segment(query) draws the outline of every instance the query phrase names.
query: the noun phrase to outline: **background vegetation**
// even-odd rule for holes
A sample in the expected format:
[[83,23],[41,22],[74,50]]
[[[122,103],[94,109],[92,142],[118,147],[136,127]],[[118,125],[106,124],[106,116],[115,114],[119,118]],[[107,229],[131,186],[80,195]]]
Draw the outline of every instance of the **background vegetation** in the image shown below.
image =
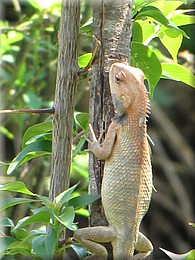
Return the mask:
[[[153,195],[150,209],[144,220],[143,229],[154,245],[155,250],[150,259],[167,259],[157,248],[161,247],[174,252],[183,253],[192,249],[195,243],[195,231],[187,222],[194,222],[195,216],[194,206],[195,160],[194,156],[195,142],[194,137],[195,115],[194,90],[183,83],[161,79],[156,90],[149,74],[148,79],[152,99],[152,113],[149,123],[149,134],[156,145],[152,148],[152,156],[154,179],[154,185],[157,190]],[[58,41],[57,37],[60,15],[61,2],[55,1],[51,4],[47,1],[23,1],[19,6],[16,1],[1,1],[2,12],[1,27],[1,73],[0,77],[1,87],[1,109],[8,108],[38,109],[45,107],[52,107],[54,96],[56,74]],[[1,173],[0,180],[1,184],[13,181],[23,181],[32,193],[47,196],[49,188],[50,147],[45,148],[46,141],[51,141],[51,118],[46,115],[19,114],[15,115],[1,115],[0,135],[1,159],[2,163],[0,169]],[[150,44],[159,59],[166,61],[174,59],[194,73],[194,37],[191,17],[189,22],[184,24],[174,21],[191,39],[176,34],[176,41],[171,42],[166,38],[169,31],[161,31],[161,35]],[[80,151],[84,143],[82,138],[74,148],[74,154],[71,172],[71,186],[79,182],[79,185],[72,195],[74,196],[87,194],[88,180],[87,166],[88,160],[88,154]],[[89,1],[82,1],[81,24],[79,43],[79,67],[85,66],[91,55],[92,38],[91,33],[91,22],[92,10]],[[74,130],[75,136],[82,128],[87,130],[88,94],[88,74],[80,78],[77,95],[77,102],[75,110],[75,125]],[[32,204],[21,205],[7,209],[3,214],[11,219],[16,224],[18,220],[30,214],[30,210],[37,208]],[[28,144],[32,144],[36,135],[38,145],[26,155],[25,161],[34,157],[38,158],[29,161],[17,168],[15,161],[9,167],[8,163]],[[144,22],[150,23],[151,20],[140,20],[144,17],[143,9],[134,20],[136,30],[134,33],[136,42],[140,42],[139,27],[147,26]],[[78,210],[83,204],[76,208],[78,216],[88,216],[87,210],[82,208]],[[180,6],[181,9],[187,8],[186,17],[192,13],[193,4]],[[11,198],[16,195],[5,192],[1,194],[7,198]],[[132,50],[132,62],[136,64],[136,52]],[[45,202],[43,197],[38,197],[47,207],[50,202]],[[148,35],[144,34],[141,38],[149,41]],[[167,40],[172,49],[165,48]],[[22,193],[25,193],[23,187],[19,186],[18,190],[22,188]],[[141,6],[143,1],[135,1]],[[139,10],[134,9],[135,16]],[[185,18],[181,14],[180,21]],[[66,224],[71,230],[70,223]],[[178,55],[176,48],[180,48]],[[179,78],[183,73],[178,73]],[[83,224],[87,222],[83,219]]]

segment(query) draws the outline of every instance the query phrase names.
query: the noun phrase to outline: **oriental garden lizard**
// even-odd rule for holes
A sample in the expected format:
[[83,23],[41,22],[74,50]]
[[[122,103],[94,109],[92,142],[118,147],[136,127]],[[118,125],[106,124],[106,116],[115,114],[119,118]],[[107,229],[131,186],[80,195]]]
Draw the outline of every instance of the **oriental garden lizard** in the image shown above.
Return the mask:
[[[144,76],[141,70],[122,63],[115,63],[110,66],[109,80],[112,98],[116,114],[108,129],[105,139],[101,145],[96,138],[92,128],[90,128],[92,139],[89,143],[89,150],[98,158],[105,161],[105,165],[101,193],[102,203],[109,226],[101,226],[78,229],[74,234],[74,238],[90,251],[93,254],[85,259],[107,259],[108,255],[106,248],[100,243],[111,242],[113,250],[113,260],[145,259],[152,251],[153,247],[151,243],[139,230],[140,223],[148,209],[151,197],[152,189],[152,173],[149,146],[147,138],[147,127],[146,123],[149,110],[149,105],[148,94],[144,82]],[[135,250],[138,252],[136,255]]]

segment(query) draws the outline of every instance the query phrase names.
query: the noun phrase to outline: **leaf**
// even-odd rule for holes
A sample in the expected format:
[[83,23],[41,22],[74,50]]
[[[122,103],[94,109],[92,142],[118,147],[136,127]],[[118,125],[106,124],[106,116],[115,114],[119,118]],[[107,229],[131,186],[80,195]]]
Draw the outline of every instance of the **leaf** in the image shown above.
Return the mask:
[[152,97],[153,95],[154,90],[160,78],[162,71],[161,65],[157,57],[153,51],[148,47],[140,43],[134,42],[132,44],[132,65],[141,69],[144,73],[149,85],[150,96]]
[[144,17],[151,17],[162,24],[166,26],[170,25],[169,24],[169,21],[159,9],[153,6],[146,6],[148,7],[143,7],[136,16],[135,18],[136,20],[141,18]]
[[[133,31],[133,36],[134,42],[138,42],[143,43],[147,46],[150,41],[155,37],[156,37],[155,28],[155,24],[154,24],[152,19],[149,18],[142,21],[142,20],[134,22]],[[141,36],[135,37],[134,36],[134,32],[136,36],[138,33],[142,35],[142,40],[136,40],[137,37],[139,39]],[[139,31],[139,27],[142,29],[141,30],[141,34]],[[136,24],[140,25],[138,26]]]
[[75,185],[68,189],[56,196],[55,200],[54,198],[54,203],[62,205],[69,200],[73,192],[76,188],[78,185],[77,183],[76,185]]
[[14,242],[16,242],[16,239],[15,239],[11,237],[6,236],[4,237],[1,236],[0,239],[0,253],[1,253],[10,245]]
[[75,119],[77,123],[80,127],[86,131],[87,131],[89,123],[89,114],[87,113],[76,113],[75,115]]
[[37,200],[30,199],[20,198],[7,198],[5,199],[1,199],[0,202],[0,212],[6,209],[7,208],[17,205],[24,203],[35,202],[37,202]]
[[195,223],[191,223],[190,221],[189,225],[195,227]]
[[13,230],[12,229],[11,234],[18,240],[24,240],[27,236],[28,238],[29,233],[26,229],[22,228],[17,228],[19,229]]
[[14,224],[12,220],[7,217],[6,217],[0,220],[0,226],[3,227],[14,227]]
[[185,3],[186,5],[187,1],[185,0],[165,0],[167,1],[163,0],[159,0],[157,1],[153,1],[153,3],[149,5],[151,5],[156,7],[166,16],[170,13],[177,9],[180,6]]
[[26,256],[31,256],[30,250],[31,252],[31,246],[29,242],[24,240],[20,240],[22,241],[15,241],[7,246],[6,249],[5,253],[9,252],[10,255],[22,254]]
[[73,157],[81,153],[83,151],[81,151],[83,147],[85,142],[86,142],[86,138],[84,137],[85,136],[81,137],[75,148],[73,150],[73,154],[72,155]]
[[191,15],[187,15],[183,13],[185,12],[189,12],[191,10],[176,10],[171,14],[170,18],[169,18],[172,23],[178,26],[186,25],[190,24],[194,24],[195,22],[195,16]]
[[20,219],[12,231],[17,230],[15,229],[21,228],[27,225],[29,225],[35,223],[49,223],[50,221],[50,213],[47,211],[41,211],[31,216],[23,217],[25,218]]
[[162,75],[167,78],[170,79],[177,80],[175,81],[180,81],[194,88],[195,88],[195,77],[193,73],[184,67],[178,64],[170,63],[162,63],[162,68],[163,70]]
[[6,128],[4,126],[0,126],[0,132],[5,135],[5,136],[11,140],[15,139],[14,138],[14,135]]
[[93,202],[99,199],[100,197],[100,195],[81,195],[77,197],[75,197],[69,200],[68,205],[68,206],[72,206],[76,209],[78,209],[82,207],[84,207]]
[[189,38],[185,32],[184,31],[180,29],[168,19],[167,18],[159,9],[153,6],[148,6],[143,8],[142,8],[138,14],[135,18],[136,19],[138,19],[144,17],[150,17],[159,22],[163,25],[168,28],[170,28],[178,32],[184,36],[188,38]]
[[176,61],[177,63],[177,55],[182,42],[183,38],[182,34],[176,30],[172,29],[166,29],[162,31],[161,30],[159,37],[162,43],[169,52],[171,55],[175,63]]
[[54,204],[52,202],[48,197],[37,194],[35,195],[41,200],[42,204],[46,205],[47,206],[51,206]]
[[23,137],[22,143],[22,147],[24,148],[26,143],[31,139],[36,136],[38,136],[42,134],[46,133],[52,130],[52,122],[42,122],[44,123],[40,123],[32,126],[28,128]]
[[90,33],[91,35],[92,31],[93,17],[90,17],[88,21],[80,27],[80,33]]
[[78,64],[79,68],[83,68],[87,66],[89,63],[92,57],[92,53],[88,53],[84,54],[78,57]]
[[194,260],[195,254],[195,249],[188,252],[189,253],[181,254],[176,254],[162,248],[158,248],[161,250],[168,256],[172,259],[177,260]]
[[133,40],[136,42],[141,42],[139,43],[143,42],[143,29],[141,23],[143,21],[134,21],[132,31]]
[[13,171],[26,162],[34,158],[45,155],[51,154],[51,141],[46,140],[42,140],[40,141],[39,141],[31,143],[22,150],[13,160],[10,164],[7,170],[7,173],[8,175],[12,173]]
[[37,237],[35,237],[32,241],[32,248],[35,255],[43,259],[44,260],[52,260],[54,256],[55,250],[55,248],[57,244],[57,235],[54,229],[52,229],[49,234],[45,235],[41,235]]
[[0,190],[5,191],[19,192],[20,193],[34,196],[35,194],[31,192],[31,191],[27,189],[24,183],[19,181],[15,181],[4,185],[0,185]]
[[74,231],[76,228],[73,224],[73,223],[75,216],[74,208],[71,206],[69,207],[64,209],[62,214],[60,216],[56,216],[55,214],[56,219],[63,225],[69,229]]
[[81,245],[77,244],[72,244],[71,246],[78,256],[80,260],[81,259],[82,259],[87,256],[87,250],[82,247]]

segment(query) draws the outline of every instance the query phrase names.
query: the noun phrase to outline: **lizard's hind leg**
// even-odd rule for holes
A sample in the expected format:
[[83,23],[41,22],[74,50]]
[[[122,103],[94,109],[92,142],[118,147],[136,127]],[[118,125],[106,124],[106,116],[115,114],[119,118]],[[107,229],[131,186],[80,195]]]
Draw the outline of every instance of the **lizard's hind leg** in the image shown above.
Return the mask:
[[99,226],[95,227],[90,227],[79,229],[74,233],[74,239],[78,241],[81,245],[89,250],[92,254],[93,255],[85,258],[83,259],[91,259],[106,260],[108,256],[108,253],[105,247],[101,244],[100,243],[108,242],[112,242],[116,237],[116,232],[113,228],[106,226]]

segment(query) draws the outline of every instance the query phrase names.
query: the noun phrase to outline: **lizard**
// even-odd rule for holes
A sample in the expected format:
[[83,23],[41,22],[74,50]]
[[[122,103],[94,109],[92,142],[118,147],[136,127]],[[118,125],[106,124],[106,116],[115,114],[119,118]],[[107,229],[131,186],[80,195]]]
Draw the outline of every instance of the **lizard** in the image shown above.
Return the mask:
[[[144,83],[144,74],[140,69],[118,62],[111,65],[109,73],[109,83],[114,107],[116,113],[109,127],[104,140],[101,144],[96,138],[94,131],[90,125],[89,129],[92,141],[88,140],[89,144],[89,150],[98,158],[105,161],[103,180],[102,179],[101,195],[102,203],[109,226],[87,227],[76,230],[73,238],[93,254],[83,259],[107,259],[108,253],[106,249],[101,243],[107,242],[111,242],[113,250],[113,259],[118,260],[145,259],[153,250],[152,243],[138,230],[143,217],[147,211],[150,203],[152,190],[152,171],[150,155],[150,149],[147,137],[147,116],[149,112],[149,102],[148,93]],[[136,249],[138,253],[134,254]]]

